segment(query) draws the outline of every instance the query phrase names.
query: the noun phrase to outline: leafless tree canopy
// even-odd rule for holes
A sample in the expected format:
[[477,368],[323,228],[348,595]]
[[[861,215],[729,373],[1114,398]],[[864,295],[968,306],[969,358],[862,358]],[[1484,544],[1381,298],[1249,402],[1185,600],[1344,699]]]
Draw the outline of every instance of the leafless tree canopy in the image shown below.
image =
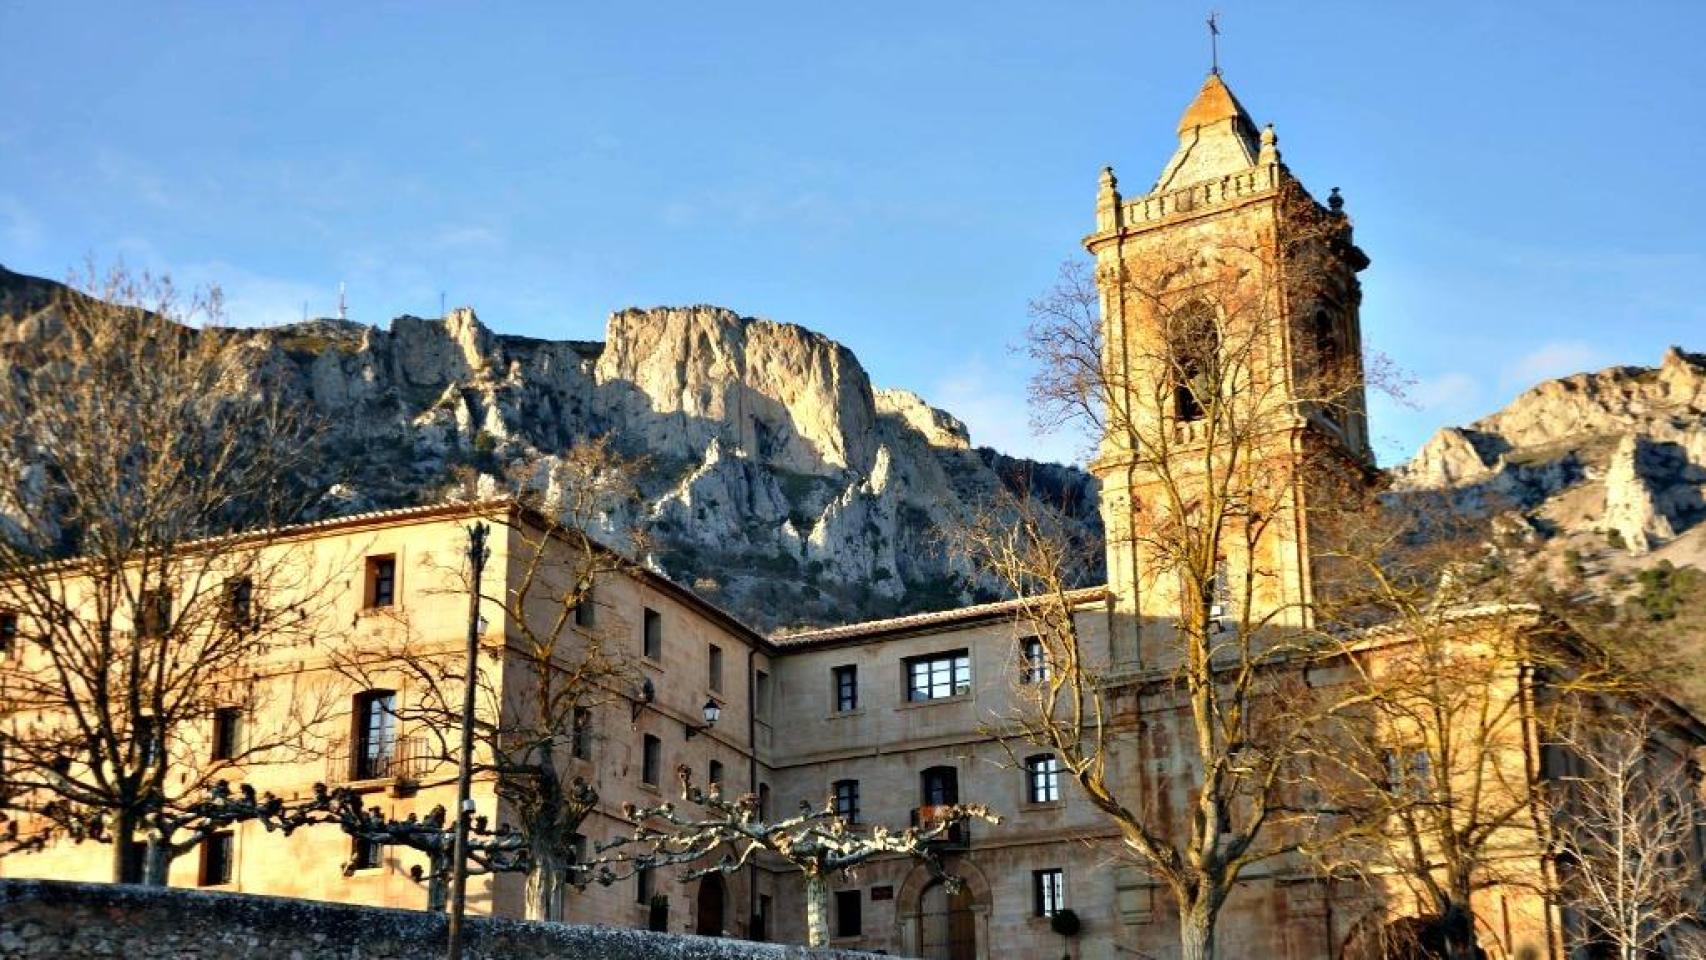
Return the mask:
[[[161,883],[168,859],[199,839],[169,837],[174,811],[243,766],[295,758],[314,710],[313,697],[282,691],[278,709],[261,710],[260,700],[289,684],[256,685],[255,678],[277,666],[276,655],[302,640],[302,625],[320,593],[266,531],[300,516],[310,494],[295,483],[313,457],[318,425],[248,380],[245,338],[223,328],[217,291],[183,296],[169,282],[119,271],[83,278],[88,293],[66,293],[29,325],[14,324],[0,362],[0,567],[0,614],[16,619],[16,663],[0,689],[0,747],[6,756],[4,797],[23,834],[59,831],[115,841],[115,878],[138,830],[149,831],[148,880]],[[229,742],[211,746],[221,721]]]

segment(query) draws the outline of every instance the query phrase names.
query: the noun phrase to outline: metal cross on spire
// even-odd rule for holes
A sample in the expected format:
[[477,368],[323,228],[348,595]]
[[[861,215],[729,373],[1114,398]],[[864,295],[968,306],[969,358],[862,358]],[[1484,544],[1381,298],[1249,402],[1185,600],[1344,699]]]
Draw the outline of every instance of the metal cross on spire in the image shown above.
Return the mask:
[[1210,35],[1211,43],[1211,73],[1217,77],[1220,73],[1218,62],[1218,37],[1220,33],[1218,22],[1218,11],[1211,11],[1206,21]]

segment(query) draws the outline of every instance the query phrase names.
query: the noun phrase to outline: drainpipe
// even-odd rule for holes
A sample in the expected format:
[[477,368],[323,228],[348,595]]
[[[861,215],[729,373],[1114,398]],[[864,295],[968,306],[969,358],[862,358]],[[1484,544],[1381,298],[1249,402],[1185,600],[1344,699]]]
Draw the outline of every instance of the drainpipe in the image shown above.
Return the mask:
[[[759,790],[756,738],[756,662],[757,646],[749,646],[748,655],[747,687],[749,764],[749,789],[756,798]],[[752,940],[751,920],[758,915],[758,894],[757,889],[758,871],[756,859],[748,864],[749,884],[749,908],[747,922],[747,939]],[[770,930],[765,929],[765,938],[769,939]]]

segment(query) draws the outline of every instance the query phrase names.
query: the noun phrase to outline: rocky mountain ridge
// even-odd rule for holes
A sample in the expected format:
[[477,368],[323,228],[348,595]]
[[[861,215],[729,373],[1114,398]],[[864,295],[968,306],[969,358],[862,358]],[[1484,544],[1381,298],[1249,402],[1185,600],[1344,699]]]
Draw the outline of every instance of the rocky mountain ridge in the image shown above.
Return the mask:
[[[620,310],[609,317],[604,341],[548,340],[495,333],[466,307],[435,320],[401,315],[385,328],[332,319],[241,331],[253,358],[252,385],[315,407],[328,421],[325,513],[343,513],[437,500],[454,488],[453,471],[471,466],[489,488],[515,469],[539,474],[574,444],[603,435],[648,464],[638,516],[610,518],[610,524],[647,524],[657,548],[648,563],[762,628],[834,623],[948,607],[994,596],[997,589],[944,550],[938,533],[1020,477],[1080,524],[1097,526],[1094,480],[1074,468],[1026,461],[971,447],[965,424],[909,391],[874,388],[858,359],[844,345],[797,325],[746,317],[721,307],[700,306]],[[0,314],[15,317],[14,330],[27,329],[59,285],[0,270]]]
[[1502,410],[1464,427],[1442,429],[1407,463],[1393,470],[1394,489],[1401,493],[1444,493],[1456,510],[1496,514],[1507,532],[1557,552],[1614,552],[1612,567],[1669,560],[1679,564],[1701,565],[1706,558],[1706,420],[1706,356],[1671,347],[1656,368],[1622,366],[1550,380],[1531,388]]

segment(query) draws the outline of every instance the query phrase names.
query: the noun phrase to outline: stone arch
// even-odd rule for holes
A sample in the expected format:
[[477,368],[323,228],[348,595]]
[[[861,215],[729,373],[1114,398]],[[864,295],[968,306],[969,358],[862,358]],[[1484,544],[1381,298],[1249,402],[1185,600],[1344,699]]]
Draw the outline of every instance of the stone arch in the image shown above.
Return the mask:
[[[900,954],[917,956],[921,947],[919,933],[920,907],[925,891],[939,878],[923,864],[915,864],[903,879],[896,896],[896,942],[901,945]],[[977,960],[989,960],[989,920],[993,899],[991,886],[985,873],[968,857],[961,856],[944,859],[944,871],[961,879],[970,898],[976,933]]]

